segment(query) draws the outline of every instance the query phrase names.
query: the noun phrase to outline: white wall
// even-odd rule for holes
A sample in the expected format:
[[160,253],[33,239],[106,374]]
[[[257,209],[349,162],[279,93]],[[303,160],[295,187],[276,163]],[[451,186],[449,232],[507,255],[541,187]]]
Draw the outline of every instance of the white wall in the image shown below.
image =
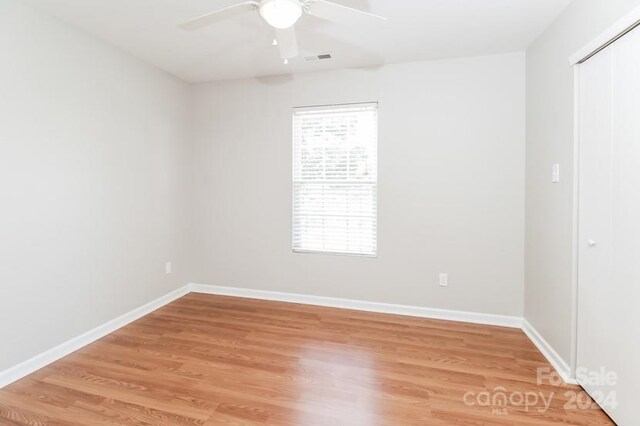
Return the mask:
[[[0,9],[0,157],[0,371],[93,328],[188,282],[186,225],[190,152],[189,94],[187,85],[101,42],[88,37],[13,0],[1,0]],[[174,261],[174,275],[164,276],[164,261]]]
[[[524,206],[525,68],[523,52],[494,56],[387,66],[379,69],[345,70],[283,77],[219,82],[193,86],[195,117],[195,206],[197,237],[194,282],[508,315],[522,315],[524,270]],[[380,100],[379,185],[379,255],[376,259],[312,254],[294,254],[291,250],[291,108],[296,106]],[[450,273],[450,287],[441,289],[437,284],[439,271]]]
[[[573,144],[574,140],[573,101],[573,70],[568,64],[568,57],[632,9],[640,4],[639,0],[575,0],[563,13],[527,50],[527,119],[526,256],[525,317],[569,364],[570,363],[573,334],[571,317],[573,304],[572,277]],[[551,184],[551,168],[553,163],[561,163],[561,184]]]

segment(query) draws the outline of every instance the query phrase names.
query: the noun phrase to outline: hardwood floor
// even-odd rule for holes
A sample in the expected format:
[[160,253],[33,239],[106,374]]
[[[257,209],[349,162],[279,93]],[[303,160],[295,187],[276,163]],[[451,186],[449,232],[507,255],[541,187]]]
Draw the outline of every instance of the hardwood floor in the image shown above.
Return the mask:
[[195,294],[190,294],[0,391],[0,425],[289,425],[396,425],[613,425],[601,410],[571,408],[572,394],[582,391],[579,387],[536,384],[537,368],[552,369],[521,330],[274,302]]

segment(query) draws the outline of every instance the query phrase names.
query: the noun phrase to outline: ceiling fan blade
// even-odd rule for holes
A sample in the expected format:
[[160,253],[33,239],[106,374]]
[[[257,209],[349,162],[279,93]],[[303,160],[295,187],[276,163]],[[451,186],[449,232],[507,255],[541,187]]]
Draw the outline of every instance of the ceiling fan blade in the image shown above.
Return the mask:
[[289,28],[284,30],[276,29],[276,37],[281,58],[284,59],[290,59],[298,56],[298,49],[296,33],[294,27]]
[[355,9],[325,0],[314,0],[311,4],[306,7],[307,13],[313,16],[336,23],[349,25],[376,24],[382,24],[388,22],[387,18]]
[[190,31],[202,28],[221,20],[253,10],[257,10],[260,4],[258,1],[251,0],[253,1],[245,1],[201,16],[179,25],[179,28]]

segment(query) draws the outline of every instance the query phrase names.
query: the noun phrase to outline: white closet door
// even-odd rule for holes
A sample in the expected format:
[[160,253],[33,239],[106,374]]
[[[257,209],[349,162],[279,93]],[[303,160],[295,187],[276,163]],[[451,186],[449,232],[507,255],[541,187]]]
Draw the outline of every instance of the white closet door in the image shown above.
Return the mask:
[[580,157],[578,311],[578,378],[581,384],[602,406],[619,425],[640,425],[640,411],[636,407],[640,390],[640,277],[640,30],[634,30],[580,66]]
[[640,27],[613,44],[612,75],[612,100],[613,178],[612,221],[613,235],[612,274],[610,280],[614,285],[607,297],[609,301],[615,303],[614,319],[616,323],[614,330],[619,344],[610,355],[611,369],[618,372],[617,394],[620,406],[614,417],[620,425],[640,425],[640,411],[638,405],[640,397],[640,180]]

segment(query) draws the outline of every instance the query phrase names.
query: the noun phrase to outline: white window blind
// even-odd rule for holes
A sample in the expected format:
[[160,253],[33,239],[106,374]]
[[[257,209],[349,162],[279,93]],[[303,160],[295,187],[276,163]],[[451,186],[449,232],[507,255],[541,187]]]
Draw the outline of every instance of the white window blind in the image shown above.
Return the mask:
[[377,248],[377,103],[368,103],[326,107],[298,108],[293,111],[293,250],[303,252],[318,252],[375,256]]

